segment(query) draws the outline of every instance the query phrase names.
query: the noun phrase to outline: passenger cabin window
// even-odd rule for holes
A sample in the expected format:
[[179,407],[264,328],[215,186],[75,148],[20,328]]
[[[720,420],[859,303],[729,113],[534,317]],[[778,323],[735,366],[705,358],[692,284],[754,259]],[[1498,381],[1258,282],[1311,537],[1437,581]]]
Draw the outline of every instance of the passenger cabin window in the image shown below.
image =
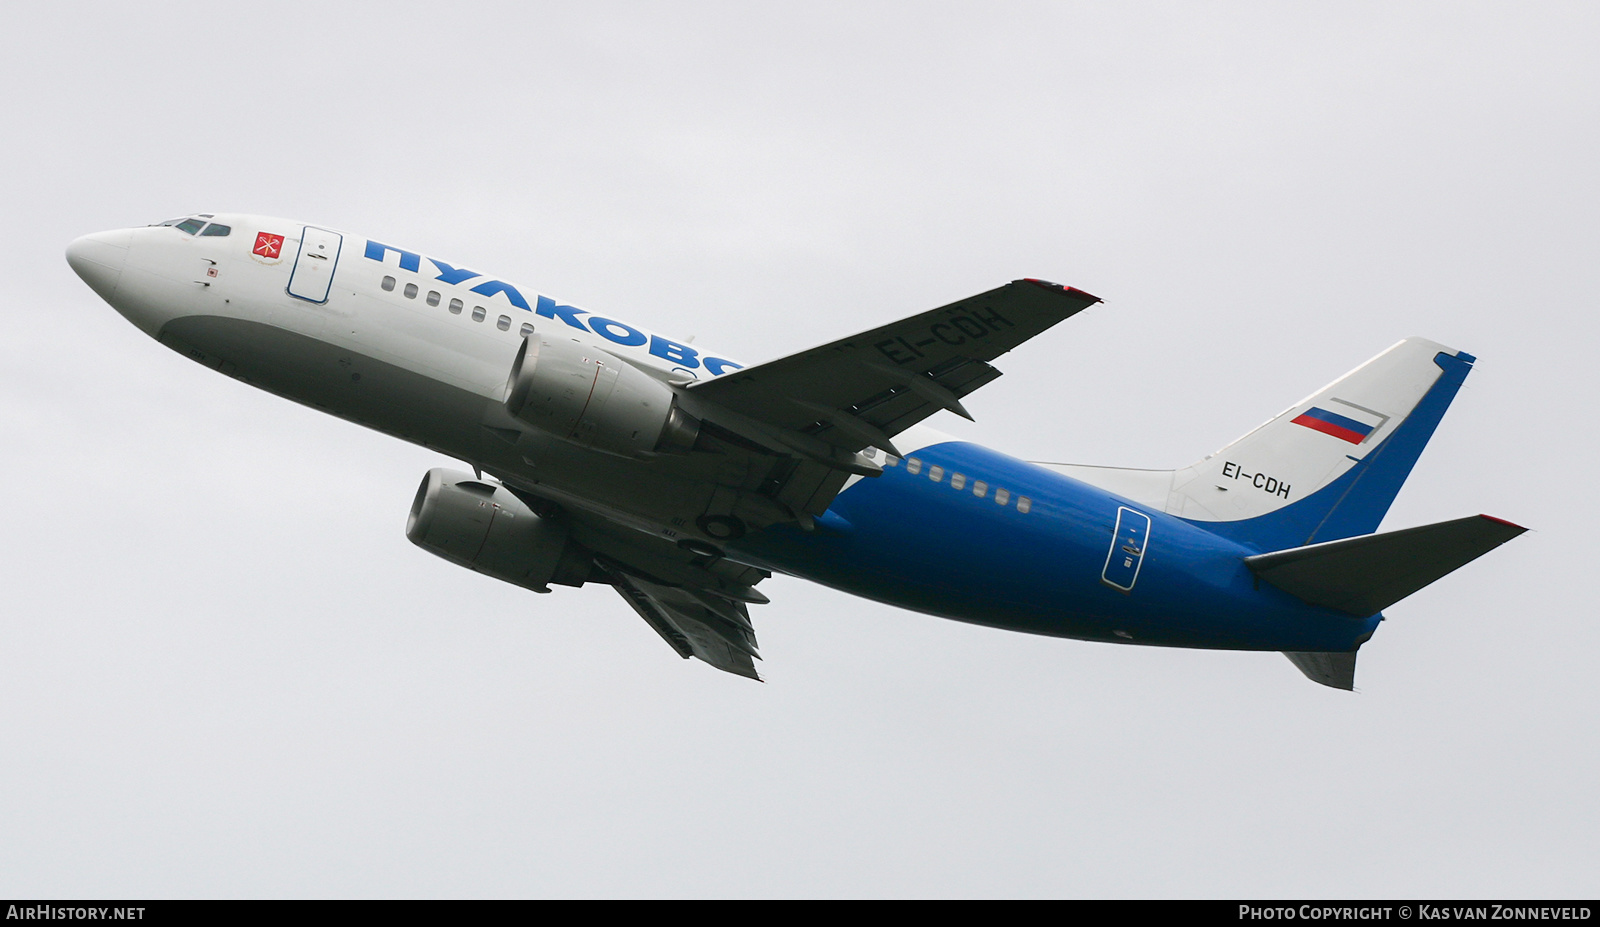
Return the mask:
[[1009,503],[1010,495],[1009,490],[1002,488],[997,488],[994,495],[994,501],[999,505],[1003,506]]
[[1031,510],[1032,500],[1028,497],[1022,496],[1017,499],[1016,510],[1020,513],[1027,513]]
[[217,223],[211,223],[200,233],[200,237],[225,237],[229,235],[231,231],[231,227]]
[[471,315],[474,322],[482,322],[486,316],[486,310],[480,306],[474,306]]
[[450,300],[448,307],[450,313],[455,314],[459,314],[462,312],[464,304],[459,298],[454,298]]
[[534,330],[532,323],[523,323],[520,329],[520,334],[522,337],[526,337],[532,334]]
[[885,454],[884,467],[896,467],[900,462],[900,458],[893,455]]
[[409,283],[405,285],[403,292],[406,298],[416,298],[418,291],[417,284]]
[[921,472],[922,462],[919,458],[911,457],[906,459],[906,469],[908,474],[915,475]]
[[426,296],[426,302],[428,306],[433,307],[440,305],[441,295],[438,291],[434,291],[430,290]]
[[988,490],[988,484],[980,480],[975,480],[973,486],[973,494],[978,498],[984,498]]
[[952,489],[960,490],[964,488],[966,480],[966,475],[959,473],[952,473],[950,479],[950,485]]
[[396,285],[396,280],[392,275],[383,277],[380,286],[385,291],[393,291]]
[[928,476],[932,482],[940,482],[942,479],[944,474],[944,470],[941,466],[935,465],[930,467]]
[[505,315],[500,315],[497,320],[497,328],[502,331],[506,331],[509,330],[512,321],[510,317]]

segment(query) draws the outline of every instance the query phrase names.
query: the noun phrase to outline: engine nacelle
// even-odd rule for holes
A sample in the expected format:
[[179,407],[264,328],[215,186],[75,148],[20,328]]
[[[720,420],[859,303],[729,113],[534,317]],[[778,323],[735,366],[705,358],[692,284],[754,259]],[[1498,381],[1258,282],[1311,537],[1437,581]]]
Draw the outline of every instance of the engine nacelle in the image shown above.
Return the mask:
[[514,417],[560,438],[587,447],[629,457],[693,447],[700,423],[677,407],[675,394],[668,386],[602,350],[536,331],[526,336],[514,362],[506,389],[505,407]]
[[444,469],[430,469],[420,485],[407,520],[407,539],[437,556],[501,580],[539,592],[548,592],[547,583],[582,586],[591,565],[588,555],[569,541],[564,525],[539,516],[504,486],[463,473]]

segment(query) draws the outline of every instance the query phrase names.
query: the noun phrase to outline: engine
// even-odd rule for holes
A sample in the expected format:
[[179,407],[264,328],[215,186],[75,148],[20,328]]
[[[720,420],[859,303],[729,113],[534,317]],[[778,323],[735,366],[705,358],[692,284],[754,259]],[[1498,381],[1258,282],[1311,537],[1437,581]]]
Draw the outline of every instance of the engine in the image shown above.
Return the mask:
[[591,562],[589,555],[569,539],[565,527],[555,520],[540,517],[504,486],[457,471],[430,469],[420,485],[408,518],[406,533],[411,542],[447,560],[504,581],[540,592],[549,592],[548,583],[579,586],[587,579]]
[[583,446],[623,456],[635,457],[693,447],[700,423],[679,409],[673,391],[665,384],[600,349],[587,347],[577,342],[536,332],[524,337],[507,382],[505,406],[513,416],[550,434]]

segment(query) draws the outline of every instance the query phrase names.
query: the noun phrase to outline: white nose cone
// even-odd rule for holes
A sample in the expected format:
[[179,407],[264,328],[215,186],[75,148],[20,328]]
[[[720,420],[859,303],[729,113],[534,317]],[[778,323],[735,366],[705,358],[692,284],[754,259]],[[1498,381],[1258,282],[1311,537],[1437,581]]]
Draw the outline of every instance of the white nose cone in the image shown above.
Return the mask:
[[74,241],[67,247],[66,255],[69,265],[96,293],[109,302],[114,295],[127,259],[131,230],[124,229],[87,235]]

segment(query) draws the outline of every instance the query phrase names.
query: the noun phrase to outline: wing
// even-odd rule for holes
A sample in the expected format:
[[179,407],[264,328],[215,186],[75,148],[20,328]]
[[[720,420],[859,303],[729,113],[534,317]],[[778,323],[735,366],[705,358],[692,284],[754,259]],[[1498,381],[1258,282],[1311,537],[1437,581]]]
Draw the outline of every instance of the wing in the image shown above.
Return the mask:
[[[870,473],[877,469],[853,454],[869,446],[900,456],[891,438],[942,408],[970,418],[959,399],[1001,375],[987,362],[1100,300],[1082,291],[1038,280],[1020,280],[964,300],[825,345],[691,385],[685,393],[695,401],[694,413],[718,423],[718,411],[734,413],[722,418],[748,438],[775,440],[803,456],[855,472]],[[766,427],[766,435],[751,434],[748,423]]]
[[[764,604],[769,600],[753,587],[769,576],[768,572],[676,545],[661,538],[620,526],[599,514],[568,508],[558,511],[572,538],[593,563],[586,579],[611,584],[629,604],[682,658],[696,657],[720,670],[761,681],[752,661],[760,658],[746,604]],[[548,502],[529,492],[513,490],[533,507],[554,513]]]
[[[1100,300],[1082,291],[1036,280],[1023,280],[846,339],[689,386],[678,393],[685,410],[702,422],[694,454],[658,457],[652,465],[690,485],[708,486],[702,530],[713,539],[739,536],[744,530],[782,521],[798,521],[804,529],[825,510],[851,474],[876,475],[882,470],[864,450],[874,447],[899,456],[891,438],[942,408],[970,418],[959,399],[1000,375],[988,361]],[[574,540],[592,557],[588,580],[609,583],[680,656],[698,658],[724,671],[759,680],[753,661],[759,657],[747,606],[768,601],[753,587],[769,574],[723,558],[715,545],[683,545],[621,525],[600,511],[587,511],[581,504],[541,501],[537,487],[506,474],[501,478],[533,507],[559,505]]]
[[725,599],[693,588],[662,585],[631,574],[624,569],[602,565],[611,576],[613,584],[629,604],[684,659],[694,656],[719,669],[760,681],[752,659],[759,659],[754,632],[744,603]]
[[875,448],[901,457],[892,437],[943,408],[970,418],[960,399],[1000,375],[989,361],[1058,322],[1099,301],[1085,292],[1037,280],[1021,280],[955,303],[813,349],[677,389],[679,406],[700,423],[695,453],[657,461],[662,470],[716,484],[718,494],[704,514],[714,520],[730,519],[750,529],[788,520],[808,529],[853,475],[875,476],[882,472]]

